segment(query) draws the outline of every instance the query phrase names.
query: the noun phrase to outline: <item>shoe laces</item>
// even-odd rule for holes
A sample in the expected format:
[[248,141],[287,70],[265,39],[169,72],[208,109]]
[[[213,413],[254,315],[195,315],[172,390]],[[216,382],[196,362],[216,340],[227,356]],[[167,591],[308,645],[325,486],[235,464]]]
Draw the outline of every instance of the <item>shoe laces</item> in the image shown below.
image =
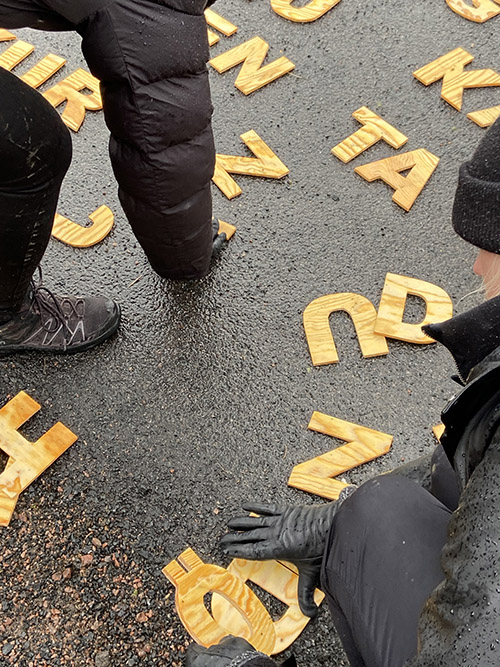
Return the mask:
[[[38,267],[38,283],[33,278],[30,283],[32,292],[29,310],[35,309],[40,315],[41,321],[41,326],[49,333],[55,333],[61,325],[68,329],[67,321],[73,315],[79,319],[83,318],[85,304],[83,299],[77,299],[74,303],[69,299],[58,297],[48,288],[42,285],[42,272],[40,267]],[[82,313],[77,312],[79,305],[83,307]],[[66,307],[67,313],[63,307]]]

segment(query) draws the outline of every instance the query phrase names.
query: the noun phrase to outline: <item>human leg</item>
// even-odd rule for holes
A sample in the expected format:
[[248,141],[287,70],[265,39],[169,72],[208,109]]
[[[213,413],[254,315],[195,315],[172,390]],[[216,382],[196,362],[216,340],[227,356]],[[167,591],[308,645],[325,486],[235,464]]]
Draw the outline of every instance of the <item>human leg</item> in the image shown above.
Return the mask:
[[322,575],[322,588],[326,594],[335,625],[353,667],[400,667],[417,652],[417,630],[418,618],[427,597],[444,576],[440,564],[440,552],[446,540],[450,510],[415,482],[402,477],[384,475],[365,483],[341,505],[333,520],[323,562]]
[[0,355],[29,349],[57,352],[68,352],[84,350],[104,340],[116,330],[120,317],[119,307],[109,299],[71,296],[57,297],[44,287],[30,285],[33,274],[45,251],[50,237],[61,184],[71,160],[71,143],[69,134],[56,112],[40,94],[29,87],[12,74],[0,68]]
[[15,76],[0,68],[0,296],[0,324],[10,320],[19,309],[28,290],[30,280],[44,253],[49,241],[61,185],[71,160],[71,142],[68,131],[60,120],[57,113],[40,94],[30,88]]

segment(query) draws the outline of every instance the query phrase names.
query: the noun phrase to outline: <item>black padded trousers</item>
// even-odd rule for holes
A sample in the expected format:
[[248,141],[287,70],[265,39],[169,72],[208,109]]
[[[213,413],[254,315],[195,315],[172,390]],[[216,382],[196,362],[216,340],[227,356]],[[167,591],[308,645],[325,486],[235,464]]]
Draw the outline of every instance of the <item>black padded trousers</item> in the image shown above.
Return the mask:
[[333,621],[352,667],[400,667],[417,653],[417,633],[418,619],[427,598],[444,577],[440,562],[440,552],[447,539],[447,529],[452,510],[414,481],[395,475],[383,475],[366,482],[341,505],[333,521],[323,562],[322,575],[322,589],[326,594]]
[[61,184],[71,161],[72,150],[69,132],[60,119],[58,114],[42,96],[8,71],[0,68],[0,324],[9,321],[21,306],[31,278],[45,251],[50,237]]

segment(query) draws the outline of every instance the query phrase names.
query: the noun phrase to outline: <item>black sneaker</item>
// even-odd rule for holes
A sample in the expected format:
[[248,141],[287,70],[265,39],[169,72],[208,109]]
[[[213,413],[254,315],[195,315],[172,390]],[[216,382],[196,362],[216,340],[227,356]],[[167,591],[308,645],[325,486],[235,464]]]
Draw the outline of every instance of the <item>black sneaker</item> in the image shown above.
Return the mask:
[[48,289],[40,285],[36,286],[32,283],[21,310],[8,322],[0,325],[0,355],[4,355],[29,350],[66,354],[84,351],[104,341],[117,330],[121,315],[119,306],[111,300],[102,297],[56,296]]

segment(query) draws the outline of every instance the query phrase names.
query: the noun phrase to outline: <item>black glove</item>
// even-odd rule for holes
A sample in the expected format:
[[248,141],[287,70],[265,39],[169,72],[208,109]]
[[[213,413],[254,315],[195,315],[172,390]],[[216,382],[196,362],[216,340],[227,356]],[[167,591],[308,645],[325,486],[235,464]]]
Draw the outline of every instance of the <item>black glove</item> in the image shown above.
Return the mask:
[[317,607],[314,601],[314,591],[319,583],[321,566],[327,535],[337,508],[337,501],[323,505],[305,506],[293,506],[252,503],[243,506],[244,510],[261,515],[257,517],[239,517],[231,520],[228,524],[229,529],[241,532],[225,534],[220,543],[225,555],[251,560],[262,560],[281,559],[293,563],[299,570],[298,599],[302,613],[311,618],[317,615]]
[[186,657],[185,667],[246,667],[277,667],[276,663],[265,655],[258,652],[244,639],[230,636],[224,638],[220,643],[209,648],[205,648],[196,644],[191,644],[187,650]]

